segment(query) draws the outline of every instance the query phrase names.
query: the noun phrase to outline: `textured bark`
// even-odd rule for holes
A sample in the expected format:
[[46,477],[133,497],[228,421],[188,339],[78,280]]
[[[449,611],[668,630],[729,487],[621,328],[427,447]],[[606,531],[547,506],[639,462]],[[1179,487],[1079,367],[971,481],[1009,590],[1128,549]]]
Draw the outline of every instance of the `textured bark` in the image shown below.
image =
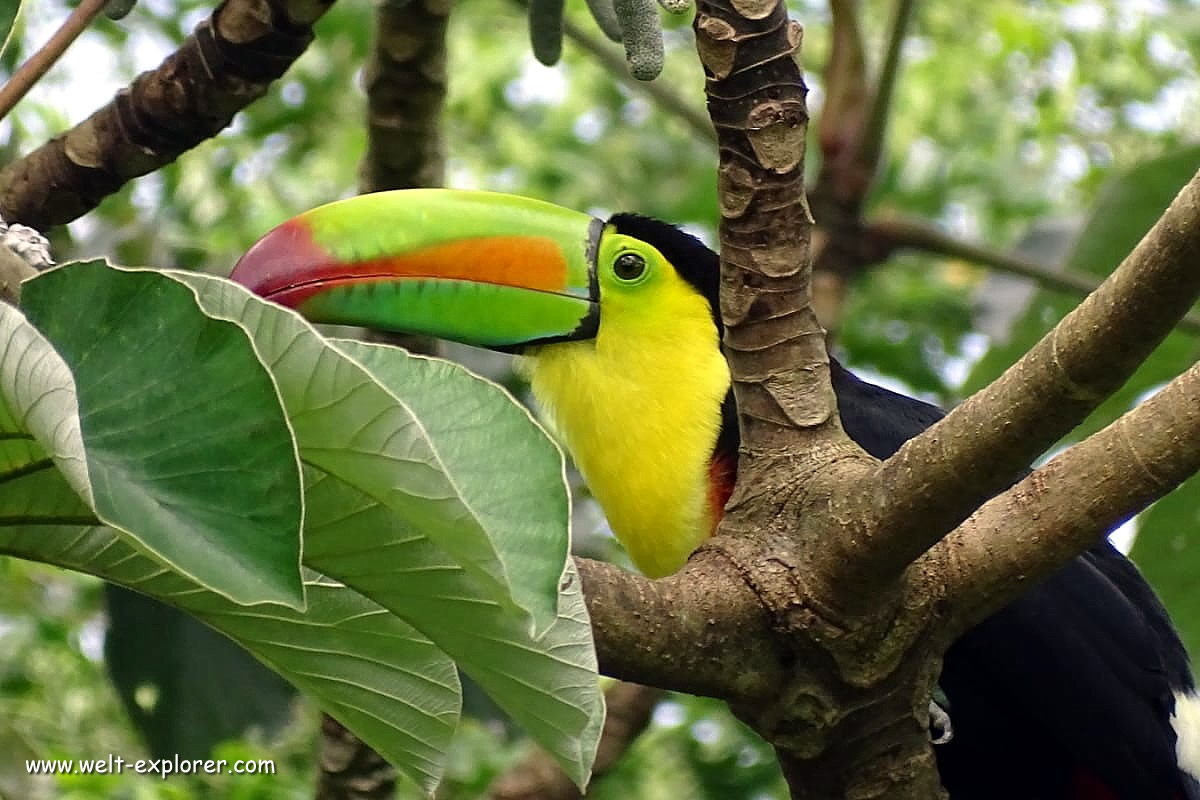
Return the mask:
[[395,795],[397,771],[377,753],[364,745],[352,732],[328,715],[322,715],[318,786],[314,796],[318,800],[384,800]]
[[1093,436],[1060,454],[1005,494],[984,505],[966,523],[944,540],[939,556],[947,558],[947,605],[953,609],[945,633],[951,639],[1047,576],[1097,539],[1097,530],[1111,529],[1200,470],[1200,365],[1195,365],[1165,388]]
[[360,192],[442,185],[443,151],[439,126],[446,92],[446,56],[445,33],[451,6],[450,0],[414,0],[406,4],[382,2],[376,8],[376,37],[371,58],[364,71],[364,84],[368,99],[368,148],[361,167]]
[[682,570],[669,578],[651,580],[606,563],[576,557],[588,605],[602,673],[625,680],[743,703],[763,702],[775,696],[790,667],[787,653],[774,642],[769,620],[758,598],[719,553],[701,551]]
[[265,93],[270,83],[281,76],[312,40],[312,25],[334,0],[225,0],[170,57],[154,70],[146,72],[85,121],[0,170],[0,217],[41,229],[68,222],[88,212],[130,180],[149,173],[175,160],[179,155],[224,129],[240,109]]
[[1010,482],[1039,455],[1078,424],[1125,381],[1200,297],[1200,223],[1200,172],[1184,188],[1159,221],[1110,277],[1001,377],[954,409],[944,420],[906,444],[882,466],[867,490],[853,497],[844,512],[867,520],[863,566],[884,573],[899,572]]
[[[616,683],[605,691],[606,716],[592,772],[592,784],[611,769],[651,721],[653,709],[663,694],[658,690],[630,683]],[[539,749],[532,753],[511,770],[495,780],[489,788],[487,796],[488,800],[578,800],[584,796],[575,784],[545,751]]]
[[807,119],[802,76],[793,56],[802,39],[799,25],[788,20],[783,6],[767,0],[701,2],[695,24],[698,50],[708,78],[709,110],[719,137],[722,277],[721,309],[742,434],[738,483],[717,536],[699,552],[702,558],[719,554],[755,597],[771,627],[784,671],[769,693],[741,701],[727,693],[734,711],[774,745],[794,797],[830,799],[844,797],[931,798],[941,792],[925,729],[927,700],[940,665],[932,644],[936,593],[920,573],[887,582],[858,582],[848,554],[860,545],[857,520],[834,514],[836,506],[875,470],[875,462],[848,440],[838,423],[822,330],[810,304],[809,238],[812,224],[803,195],[803,158]]
[[22,281],[37,274],[36,270],[7,248],[0,246],[0,301],[8,303],[15,306],[19,305]]

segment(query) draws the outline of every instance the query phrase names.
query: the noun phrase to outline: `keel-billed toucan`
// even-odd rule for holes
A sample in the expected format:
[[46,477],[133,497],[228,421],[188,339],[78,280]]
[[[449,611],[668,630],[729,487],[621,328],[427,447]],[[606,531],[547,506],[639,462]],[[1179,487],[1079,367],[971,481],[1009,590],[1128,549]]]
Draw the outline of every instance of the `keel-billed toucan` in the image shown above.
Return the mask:
[[[320,321],[423,334],[526,354],[533,392],[636,565],[651,577],[672,573],[714,528],[734,480],[738,435],[728,369],[721,353],[717,256],[695,238],[664,222],[621,213],[605,221],[534,200],[484,192],[412,190],[362,196],[315,209],[272,230],[241,259],[232,276],[257,293]],[[1160,602],[1130,563],[1104,539],[1050,578],[966,634],[946,654],[939,683],[952,724],[953,739],[936,747],[941,778],[954,800],[1200,800],[1193,774],[1200,771],[1200,710],[1184,650]],[[882,459],[944,415],[940,409],[862,381],[831,359],[832,380],[844,429],[865,450]]]

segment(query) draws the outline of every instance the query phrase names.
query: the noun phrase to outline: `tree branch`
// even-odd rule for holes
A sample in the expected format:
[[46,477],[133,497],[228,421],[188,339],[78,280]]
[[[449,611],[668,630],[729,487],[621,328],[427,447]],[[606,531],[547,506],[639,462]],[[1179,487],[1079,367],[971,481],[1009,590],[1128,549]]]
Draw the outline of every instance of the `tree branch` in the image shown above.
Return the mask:
[[[1088,275],[1072,272],[1052,270],[1037,262],[953,237],[924,221],[905,218],[885,218],[867,224],[862,236],[871,240],[883,257],[898,249],[914,249],[971,262],[995,270],[1031,279],[1045,288],[1071,294],[1089,294],[1099,286],[1100,281]],[[1200,316],[1189,314],[1179,322],[1179,329],[1200,334]]]
[[879,165],[883,149],[887,123],[891,112],[891,103],[899,73],[899,67],[903,45],[912,16],[915,0],[896,0],[883,63],[874,90],[861,139],[857,149],[856,160],[873,173]]
[[4,118],[12,109],[45,74],[104,8],[109,0],[82,0],[48,41],[24,63],[0,89],[0,119]]
[[792,57],[802,38],[800,26],[788,20],[783,6],[766,0],[732,5],[714,1],[699,4],[695,25],[698,50],[708,78],[709,111],[718,134],[720,157],[718,182],[721,205],[721,314],[726,327],[724,342],[731,370],[742,435],[741,485],[753,468],[746,456],[765,450],[802,452],[837,428],[835,401],[829,382],[824,336],[809,302],[811,217],[804,196],[802,165],[808,120],[803,79]]
[[85,121],[0,170],[0,216],[44,230],[50,226],[66,223],[89,211],[131,179],[154,171],[226,127],[237,112],[265,93],[270,83],[281,76],[312,40],[312,25],[327,9],[333,0],[225,0],[176,51],[154,70],[144,73]]
[[994,494],[1003,489],[1044,450],[1062,437],[1124,382],[1197,300],[1200,284],[1200,184],[1200,172],[1184,188],[1148,234],[1110,277],[1000,378],[965,401],[934,427],[906,443],[896,454],[881,465],[869,490],[850,497],[844,513],[866,514],[868,532],[860,546],[867,568],[880,574],[897,574]]
[[1162,390],[1097,433],[1059,455],[1005,493],[987,503],[962,526],[946,538],[944,552],[950,560],[945,600],[950,610],[949,634],[955,637],[1048,576],[1124,520],[1166,494],[1200,469],[1200,365],[1195,365]]
[[[617,682],[605,691],[606,716],[592,772],[592,784],[611,769],[650,723],[653,711],[662,694],[659,690],[631,683]],[[544,750],[537,749],[512,769],[495,780],[488,789],[487,800],[578,800],[583,797],[577,786]]]
[[654,581],[602,562],[576,557],[590,616],[601,672],[606,675],[662,688],[744,702],[774,697],[788,669],[786,657],[776,649],[768,619],[758,598],[717,553],[700,552],[678,574]]
[[442,185],[443,179],[443,158],[440,123],[446,91],[446,53],[445,36],[451,5],[447,0],[414,0],[404,5],[391,2],[379,3],[376,10],[376,35],[371,58],[364,71],[364,85],[368,99],[367,129],[369,144],[360,169],[360,192]]

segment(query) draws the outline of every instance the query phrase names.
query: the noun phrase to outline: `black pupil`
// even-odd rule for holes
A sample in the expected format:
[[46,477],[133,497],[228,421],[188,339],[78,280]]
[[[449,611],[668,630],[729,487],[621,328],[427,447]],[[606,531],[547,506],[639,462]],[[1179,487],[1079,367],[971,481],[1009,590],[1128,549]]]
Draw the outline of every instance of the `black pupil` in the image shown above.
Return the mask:
[[617,258],[614,265],[614,271],[619,278],[626,280],[632,280],[642,275],[646,267],[645,259],[640,255],[635,253],[624,253]]

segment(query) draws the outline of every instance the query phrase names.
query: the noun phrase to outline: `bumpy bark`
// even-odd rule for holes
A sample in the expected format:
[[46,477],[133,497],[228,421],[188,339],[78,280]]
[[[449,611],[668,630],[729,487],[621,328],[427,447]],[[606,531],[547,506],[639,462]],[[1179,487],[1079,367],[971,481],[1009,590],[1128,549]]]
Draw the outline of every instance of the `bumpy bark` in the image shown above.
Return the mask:
[[406,4],[383,2],[376,9],[376,37],[371,58],[364,72],[364,84],[368,99],[368,149],[361,168],[360,188],[362,192],[442,185],[443,151],[439,126],[447,84],[445,33],[451,6],[450,0],[413,0]]
[[131,179],[153,172],[228,126],[235,113],[265,93],[270,83],[281,76],[312,40],[312,26],[334,0],[225,0],[176,51],[155,69],[144,73],[85,121],[0,170],[0,217],[41,229],[71,221],[89,211]]

